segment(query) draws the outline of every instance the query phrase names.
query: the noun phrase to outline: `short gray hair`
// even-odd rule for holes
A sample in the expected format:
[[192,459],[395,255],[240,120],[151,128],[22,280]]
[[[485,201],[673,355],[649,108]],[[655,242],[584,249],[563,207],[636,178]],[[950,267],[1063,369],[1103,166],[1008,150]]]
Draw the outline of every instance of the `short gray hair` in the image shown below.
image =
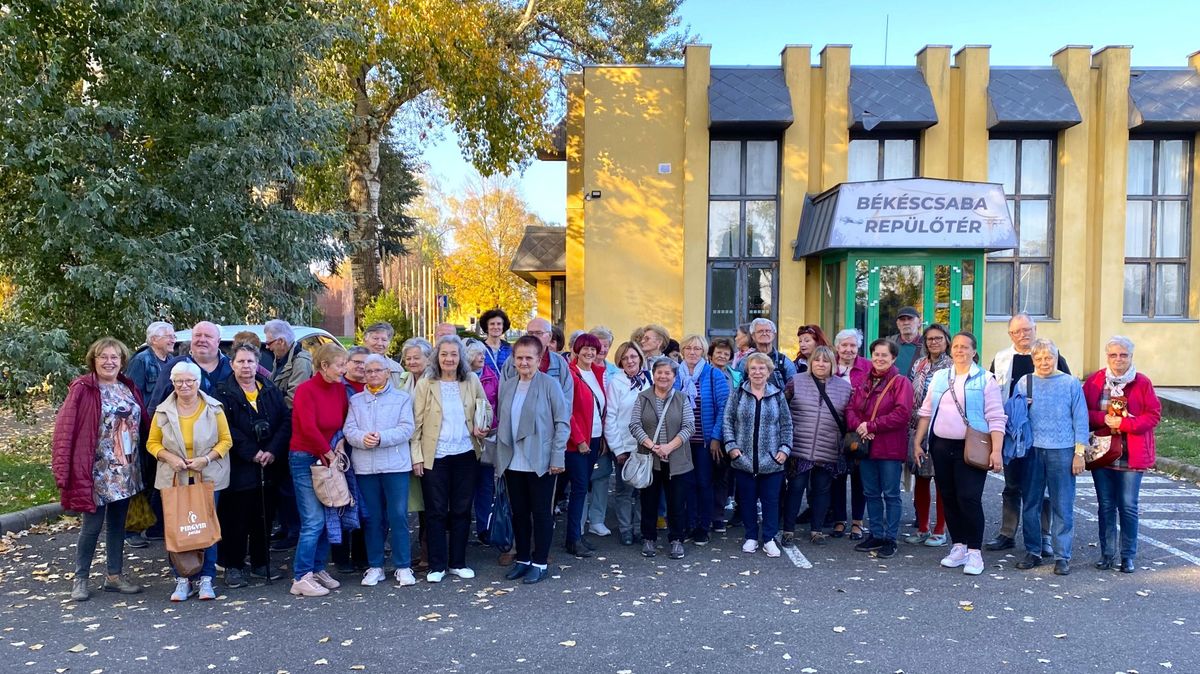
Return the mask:
[[1025,312],[1018,312],[1010,318],[1007,325],[1010,327],[1015,320],[1022,319],[1028,321],[1031,327],[1036,327],[1036,321],[1033,316]]
[[1133,355],[1135,346],[1132,340],[1126,337],[1119,335],[1113,335],[1105,344],[1105,352],[1111,346],[1115,344],[1125,348],[1129,353],[1131,359]]
[[347,358],[349,359],[355,356],[365,354],[371,354],[371,351],[366,346],[356,345],[358,346],[353,346],[347,349]]
[[672,358],[665,356],[658,356],[650,360],[649,369],[652,375],[659,367],[669,367],[674,375],[678,375],[679,364]]
[[162,330],[164,329],[173,333],[174,329],[173,325],[164,321],[154,321],[147,326],[146,333],[146,341],[147,343]]
[[472,373],[465,357],[463,341],[455,335],[446,335],[437,339],[433,349],[433,353],[429,359],[426,376],[432,379],[440,379],[443,374],[437,355],[443,345],[450,345],[457,349],[459,360],[455,373],[456,381],[466,381]]
[[364,366],[374,363],[379,365],[386,370],[390,370],[390,360],[386,357],[379,354],[369,353],[364,362]]
[[394,337],[395,331],[392,325],[385,321],[380,321],[366,327],[363,332],[364,337],[368,334],[379,332],[385,332],[389,340],[390,340]]
[[608,341],[611,345],[614,337],[612,331],[604,325],[598,325],[589,330],[589,334],[590,334],[600,339]]
[[1041,352],[1050,352],[1056,360],[1059,355],[1059,351],[1053,341],[1047,338],[1038,338],[1032,343],[1030,353],[1031,358]]
[[466,342],[464,349],[467,361],[473,361],[476,356],[484,354],[485,348],[483,343],[478,340],[471,339]]
[[281,337],[289,346],[295,342],[295,335],[291,325],[288,322],[281,319],[273,319],[265,322],[263,330],[268,342]]
[[847,328],[838,332],[834,337],[833,344],[835,347],[847,339],[853,339],[856,344],[856,348],[861,348],[864,340],[862,332],[855,328]]
[[748,331],[752,334],[758,326],[766,325],[771,328],[772,332],[778,333],[775,323],[769,319],[763,317],[759,317],[751,321],[749,325],[750,331]]
[[195,363],[185,360],[181,360],[172,367],[169,377],[173,380],[175,376],[179,374],[190,375],[196,378],[198,381],[202,379],[202,372],[200,367]]
[[427,359],[431,356],[433,349],[432,345],[424,338],[414,337],[405,341],[402,346],[400,352],[402,358],[410,348],[419,348]]

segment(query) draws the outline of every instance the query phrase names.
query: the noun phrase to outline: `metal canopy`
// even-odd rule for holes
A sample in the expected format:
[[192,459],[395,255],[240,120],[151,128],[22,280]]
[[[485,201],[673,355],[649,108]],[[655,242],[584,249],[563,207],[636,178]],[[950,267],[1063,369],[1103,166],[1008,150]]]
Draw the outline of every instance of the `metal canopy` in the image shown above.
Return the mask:
[[849,99],[851,111],[850,128],[856,130],[919,130],[931,127],[938,122],[931,94],[921,71],[915,67],[866,67],[852,66],[850,70]]
[[710,70],[709,101],[710,129],[758,128],[763,129],[784,129],[791,125],[794,120],[790,94],[781,67],[715,67]]
[[1074,98],[1056,67],[1000,67],[990,69],[988,88],[989,105],[988,110],[988,128],[994,131],[1059,130],[1081,123],[1082,118]]
[[510,270],[530,283],[536,283],[535,273],[565,273],[565,247],[566,231],[564,227],[552,226],[532,226],[526,226],[524,235],[510,265]]
[[1017,246],[1018,239],[1009,214],[1003,190],[1000,184],[920,178],[844,183],[816,196],[806,197],[795,242],[793,259],[798,260],[830,251],[856,249],[948,249],[1001,250]]

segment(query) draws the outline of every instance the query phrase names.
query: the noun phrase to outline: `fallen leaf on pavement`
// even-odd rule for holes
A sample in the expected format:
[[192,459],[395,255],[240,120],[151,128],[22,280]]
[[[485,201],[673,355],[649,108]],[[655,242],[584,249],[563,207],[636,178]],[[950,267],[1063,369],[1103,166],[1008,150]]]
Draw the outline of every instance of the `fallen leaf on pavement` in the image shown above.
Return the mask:
[[86,650],[86,646],[82,644],[78,644],[71,647],[66,651],[73,653],[78,653],[82,652]]
[[572,640],[565,640],[567,641],[558,642],[560,646],[568,647],[572,647],[576,646],[576,641]]

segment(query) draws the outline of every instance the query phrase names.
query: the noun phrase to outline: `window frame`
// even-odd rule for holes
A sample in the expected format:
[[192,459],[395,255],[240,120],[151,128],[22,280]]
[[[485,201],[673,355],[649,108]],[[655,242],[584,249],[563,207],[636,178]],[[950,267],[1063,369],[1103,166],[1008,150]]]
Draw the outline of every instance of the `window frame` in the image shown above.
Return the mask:
[[[1127,183],[1125,201],[1126,209],[1125,234],[1128,227],[1128,207],[1131,202],[1146,202],[1150,204],[1149,255],[1133,257],[1127,255],[1125,236],[1122,237],[1123,255],[1122,280],[1124,286],[1124,270],[1131,266],[1143,266],[1147,268],[1146,295],[1147,313],[1126,313],[1124,299],[1122,294],[1122,318],[1128,320],[1177,320],[1189,318],[1190,256],[1192,237],[1191,225],[1195,151],[1195,136],[1174,134],[1135,134],[1127,138],[1130,143],[1137,141],[1149,141],[1153,143],[1151,161],[1151,194],[1130,195]],[[1172,257],[1160,257],[1156,255],[1158,246],[1158,204],[1165,202],[1181,203],[1183,212],[1183,238],[1180,249],[1182,256]],[[1184,194],[1159,195],[1161,147],[1163,141],[1181,141],[1187,144],[1185,158]],[[1180,314],[1158,316],[1156,297],[1157,293],[1157,268],[1161,265],[1182,267],[1180,295]],[[1125,170],[1128,177],[1129,166],[1127,159]]]
[[[1036,318],[1052,319],[1057,316],[1055,302],[1055,277],[1056,235],[1057,228],[1056,217],[1058,170],[1058,132],[1046,133],[1029,132],[1025,133],[998,133],[989,135],[989,162],[991,140],[1015,140],[1014,167],[1013,179],[1016,193],[1006,195],[1006,206],[1009,199],[1014,202],[1010,214],[1018,240],[1011,256],[984,255],[985,270],[993,264],[1006,264],[1012,271],[1012,285],[1009,291],[1009,311],[993,312],[987,300],[988,296],[985,282],[984,289],[984,316],[988,319],[1008,318],[1018,312],[1027,311],[1021,304],[1021,269],[1024,264],[1037,265],[1044,264],[1047,270],[1046,279],[1045,314],[1031,313]],[[1050,144],[1049,194],[1022,194],[1021,181],[1023,142],[1027,140],[1048,140]],[[1043,201],[1047,203],[1047,256],[1022,256],[1021,251],[1020,208],[1022,201]],[[989,182],[997,182],[993,177],[988,175]]]
[[846,177],[848,182],[850,174],[849,147],[855,141],[877,141],[876,154],[876,176],[875,181],[883,180],[906,179],[904,178],[884,178],[885,164],[885,141],[892,140],[913,140],[913,172],[909,178],[916,178],[921,176],[920,154],[921,146],[921,132],[891,131],[881,132],[851,131],[847,145],[847,156]]

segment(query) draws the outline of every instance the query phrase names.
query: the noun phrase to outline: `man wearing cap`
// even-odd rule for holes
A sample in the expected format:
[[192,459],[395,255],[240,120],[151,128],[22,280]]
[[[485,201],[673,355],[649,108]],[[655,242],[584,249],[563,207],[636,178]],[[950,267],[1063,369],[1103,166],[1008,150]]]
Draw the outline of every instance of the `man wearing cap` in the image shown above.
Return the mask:
[[911,379],[911,370],[914,363],[924,355],[924,348],[921,338],[921,314],[914,308],[909,306],[901,308],[897,315],[896,324],[899,333],[887,337],[886,339],[896,344],[899,350],[899,354],[894,364],[900,372]]

